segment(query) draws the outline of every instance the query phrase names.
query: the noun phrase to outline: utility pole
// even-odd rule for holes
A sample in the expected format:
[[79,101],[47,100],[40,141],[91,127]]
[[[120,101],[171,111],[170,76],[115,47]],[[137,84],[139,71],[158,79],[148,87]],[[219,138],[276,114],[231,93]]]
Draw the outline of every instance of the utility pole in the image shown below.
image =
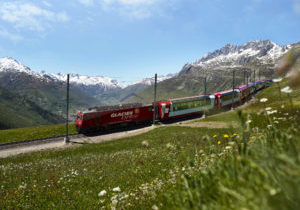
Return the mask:
[[259,81],[261,79],[260,70],[260,68],[258,73]]
[[153,110],[153,125],[156,124],[156,116],[157,108],[156,101],[156,97],[157,83],[157,74],[155,74],[155,78],[154,89],[154,103],[153,107],[154,105]]
[[246,82],[246,70],[244,68],[244,85]]
[[246,101],[248,101],[248,96],[249,94],[248,93],[250,93],[248,89],[248,73],[247,71],[246,80],[246,86],[247,90],[246,94],[247,94],[246,97]]
[[68,129],[68,124],[69,118],[68,120],[69,112],[69,76],[71,75],[67,74],[67,95],[66,104],[67,102],[66,106],[67,104],[66,109],[66,132],[65,143],[69,143],[70,141],[69,142]]
[[204,81],[204,95],[208,94],[207,93],[207,78],[205,76]]
[[233,70],[233,74],[232,77],[233,75],[232,82],[232,88],[233,92],[232,97],[232,106],[231,108],[233,111],[234,107],[234,98],[235,94],[234,90],[235,86],[235,70]]
[[255,91],[256,89],[256,77],[255,79],[256,75],[256,71],[254,69],[254,81]]
[[[207,88],[207,79],[205,76],[204,81],[204,96],[205,94],[204,98],[205,96],[204,101],[206,107],[206,102]],[[202,118],[206,118],[205,110],[204,109]]]

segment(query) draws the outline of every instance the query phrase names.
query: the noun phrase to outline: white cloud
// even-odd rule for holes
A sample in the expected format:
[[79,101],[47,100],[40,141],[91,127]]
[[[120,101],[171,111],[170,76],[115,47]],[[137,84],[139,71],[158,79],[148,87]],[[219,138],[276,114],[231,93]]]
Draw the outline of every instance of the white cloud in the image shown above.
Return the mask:
[[69,20],[69,18],[65,12],[55,12],[45,9],[39,7],[30,3],[12,2],[5,2],[0,4],[0,15],[1,19],[12,24],[16,28],[23,28],[28,29],[34,31],[44,31],[48,27],[49,27],[51,22],[65,22]]
[[78,0],[78,2],[86,6],[92,6],[94,4],[94,0]]
[[24,38],[16,34],[8,32],[5,28],[0,27],[0,36],[4,38],[10,39],[10,40],[15,42],[23,39]]

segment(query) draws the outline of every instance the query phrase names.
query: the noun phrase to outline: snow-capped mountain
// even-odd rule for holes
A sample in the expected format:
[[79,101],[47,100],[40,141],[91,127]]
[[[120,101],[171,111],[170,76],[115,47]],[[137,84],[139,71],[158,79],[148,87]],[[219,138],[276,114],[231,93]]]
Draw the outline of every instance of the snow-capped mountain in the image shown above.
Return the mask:
[[[30,75],[39,79],[42,79],[46,81],[50,81],[54,82],[56,81],[61,82],[65,82],[67,78],[67,75],[65,74],[60,73],[56,74],[50,73],[46,73],[45,71],[39,72],[32,71],[30,68],[20,63],[14,59],[9,57],[3,57],[5,58],[0,58],[0,72],[24,73],[28,75]],[[70,83],[73,84],[81,86],[92,87],[96,87],[102,89],[103,91],[118,88],[122,88],[123,86],[124,85],[120,84],[115,80],[107,77],[99,76],[87,76],[76,74],[72,73],[74,74],[70,74]]]
[[221,66],[240,67],[246,65],[252,62],[263,64],[275,64],[276,61],[292,47],[292,45],[281,46],[269,40],[254,40],[256,41],[251,41],[244,44],[240,46],[229,44],[226,45],[220,49],[214,51],[205,55],[201,58],[196,60],[195,62],[186,64],[181,71],[186,71],[192,67],[199,68],[212,68],[216,67],[220,68]]

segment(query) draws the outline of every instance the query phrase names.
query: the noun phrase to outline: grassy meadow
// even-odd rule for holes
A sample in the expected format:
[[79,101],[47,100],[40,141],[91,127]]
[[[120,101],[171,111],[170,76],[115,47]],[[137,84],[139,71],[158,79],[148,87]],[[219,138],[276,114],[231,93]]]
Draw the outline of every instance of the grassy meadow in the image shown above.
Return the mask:
[[[191,122],[186,127],[178,126],[159,126],[154,130],[138,136],[126,138],[100,144],[87,145],[63,150],[38,152],[4,159],[0,159],[0,205],[2,209],[155,209],[297,209],[300,204],[300,157],[299,153],[300,145],[300,134],[299,130],[300,114],[300,93],[298,89],[288,94],[279,92],[279,87],[275,84],[257,95],[257,102],[250,105],[241,110],[224,113],[201,120],[201,122],[223,122],[236,125],[229,128],[220,128],[188,127]],[[286,87],[286,82],[281,82],[280,87]],[[267,98],[267,102],[260,102],[262,98]]]
[[[47,125],[43,126],[29,127],[13,129],[4,130],[0,130],[0,144],[5,143],[21,141],[26,140],[36,139],[49,137],[60,136],[65,135],[66,131],[66,125],[64,124],[59,124],[55,125]],[[75,123],[70,123],[68,128],[69,134],[73,134],[77,133]]]

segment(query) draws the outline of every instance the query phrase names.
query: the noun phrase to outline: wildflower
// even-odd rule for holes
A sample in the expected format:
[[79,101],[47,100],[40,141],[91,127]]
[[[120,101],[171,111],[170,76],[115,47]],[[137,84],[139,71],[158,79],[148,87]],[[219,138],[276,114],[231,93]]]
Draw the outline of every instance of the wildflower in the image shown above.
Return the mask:
[[217,137],[216,133],[213,137],[214,138],[216,138]]
[[279,82],[283,81],[282,80],[282,78],[279,78],[271,80],[276,83]]
[[285,108],[285,106],[283,105],[281,105],[281,108]]
[[266,98],[259,99],[261,100],[259,101],[264,103],[268,101],[268,99],[267,98]]
[[245,122],[247,123],[245,124],[250,124],[252,121],[253,120],[249,120]]
[[228,138],[230,137],[226,134],[225,133],[224,138]]
[[112,191],[115,192],[120,192],[121,191],[120,187],[115,187],[115,189],[114,187]]
[[103,190],[99,192],[98,195],[100,197],[101,197],[105,196],[107,192],[105,191],[107,190]]
[[269,111],[273,109],[270,107],[265,108],[266,111]]
[[237,134],[235,133],[230,136],[233,137],[237,136]]
[[234,145],[236,143],[232,142],[227,143],[230,145]]
[[229,146],[226,146],[225,149],[227,150],[229,150],[233,147]]
[[149,144],[145,139],[141,144],[146,147],[149,147]]
[[217,143],[218,145],[221,144],[221,143],[220,139]]
[[288,86],[284,87],[286,88],[281,89],[281,92],[287,93],[291,93],[292,91],[292,89]]
[[112,201],[112,205],[115,206],[116,206],[118,202],[119,201],[115,199],[113,200]]
[[154,204],[152,207],[153,210],[158,210],[159,208]]
[[272,125],[267,125],[267,128],[270,129],[272,128]]

